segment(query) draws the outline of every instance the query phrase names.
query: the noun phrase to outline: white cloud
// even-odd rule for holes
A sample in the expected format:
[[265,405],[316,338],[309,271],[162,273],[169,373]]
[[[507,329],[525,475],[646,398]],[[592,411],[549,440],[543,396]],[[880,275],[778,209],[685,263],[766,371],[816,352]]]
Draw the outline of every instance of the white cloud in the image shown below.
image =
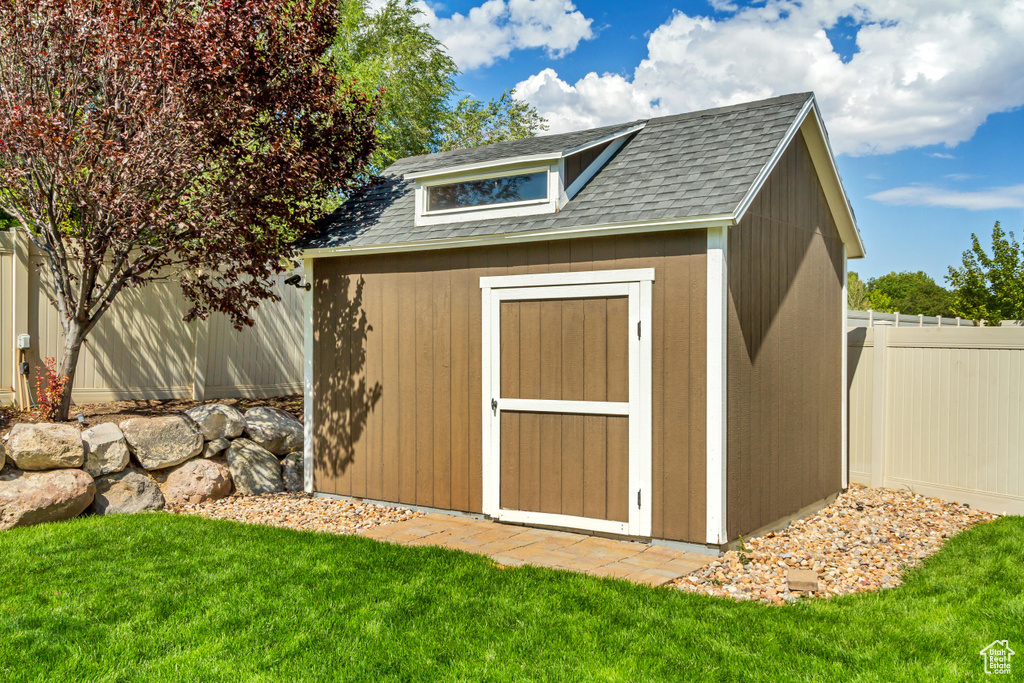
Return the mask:
[[950,190],[928,185],[917,185],[898,187],[872,194],[868,198],[891,205],[927,206],[973,210],[1014,209],[1024,209],[1024,184],[995,187],[977,191],[962,191]]
[[943,159],[955,159],[955,156],[947,153],[934,152],[927,155],[934,158]]
[[593,37],[592,20],[586,17],[568,0],[486,0],[482,5],[470,9],[467,14],[455,13],[448,17],[439,17],[433,9],[420,0],[417,4],[422,11],[431,31],[446,47],[452,57],[461,69],[468,70],[489,66],[498,60],[506,58],[516,49],[543,48],[551,58],[557,58],[575,50],[579,42]]
[[[735,14],[719,19],[677,13],[649,35],[647,57],[636,66],[631,78],[592,73],[570,85],[549,68],[517,85],[518,92],[550,120],[552,132],[571,130],[586,120],[587,125],[606,124],[657,113],[674,113],[730,104],[804,90],[815,90],[836,152],[851,154],[886,153],[909,147],[943,144],[953,146],[970,138],[988,115],[1024,105],[1024,50],[1020,50],[1020,36],[1024,35],[1024,0],[997,0],[967,4],[957,0],[806,0],[768,0],[762,5],[740,9]],[[859,51],[844,64],[824,31],[848,15],[860,25],[856,40]]]

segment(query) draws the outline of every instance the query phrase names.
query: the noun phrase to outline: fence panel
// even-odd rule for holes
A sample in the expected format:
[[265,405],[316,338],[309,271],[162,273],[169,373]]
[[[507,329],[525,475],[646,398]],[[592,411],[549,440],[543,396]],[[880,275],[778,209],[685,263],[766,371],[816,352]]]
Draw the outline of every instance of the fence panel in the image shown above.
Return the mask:
[[[850,358],[850,467],[852,480],[897,488],[908,487],[916,492],[971,504],[976,507],[998,513],[1024,514],[1024,429],[1024,400],[1020,388],[1024,380],[1024,330],[1017,328],[901,328],[876,326],[873,330],[851,330],[848,338]],[[882,358],[884,371],[876,372],[875,362]]]
[[[158,281],[136,290],[123,290],[86,340],[78,366],[73,399],[78,403],[144,398],[220,398],[236,396],[274,396],[301,392],[302,383],[302,291],[283,284],[284,274],[274,283],[282,302],[264,304],[255,312],[256,326],[235,332],[226,316],[215,314],[208,321],[182,322],[188,305],[175,281]],[[25,243],[20,247],[28,257],[19,271],[15,252],[24,236],[0,231],[0,335],[0,403],[16,401],[21,378],[14,373],[19,354],[13,347],[17,333],[30,333],[32,344],[26,355],[34,378],[45,357],[60,358],[64,337],[58,314],[49,299],[53,289],[41,255]]]

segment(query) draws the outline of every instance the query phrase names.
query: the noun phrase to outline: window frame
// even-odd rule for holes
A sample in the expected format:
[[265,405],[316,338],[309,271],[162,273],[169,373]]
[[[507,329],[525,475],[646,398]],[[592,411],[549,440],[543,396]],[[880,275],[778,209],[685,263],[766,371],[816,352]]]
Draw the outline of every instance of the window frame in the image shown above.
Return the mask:
[[[557,210],[561,187],[560,159],[547,162],[534,162],[521,165],[507,166],[473,172],[462,172],[415,179],[415,224],[419,226],[443,224],[504,217],[514,217],[552,213]],[[428,210],[428,190],[433,187],[464,182],[538,173],[546,173],[546,198],[456,208]]]

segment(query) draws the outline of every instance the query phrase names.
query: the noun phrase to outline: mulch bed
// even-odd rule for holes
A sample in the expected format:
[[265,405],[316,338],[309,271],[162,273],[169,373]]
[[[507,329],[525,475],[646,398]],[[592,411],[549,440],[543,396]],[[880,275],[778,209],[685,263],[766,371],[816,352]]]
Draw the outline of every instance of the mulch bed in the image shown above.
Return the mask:
[[903,572],[939,550],[946,540],[969,527],[995,519],[997,515],[974,510],[963,504],[925,497],[906,490],[876,489],[853,484],[834,503],[812,516],[793,522],[789,528],[757,538],[746,539],[741,550],[731,551],[693,573],[674,582],[679,589],[697,593],[780,604],[795,601],[801,594],[789,590],[786,578],[789,569],[815,570],[819,578],[819,598],[892,587],[901,584]]
[[[137,400],[114,401],[102,403],[76,405],[71,408],[71,418],[76,420],[78,415],[82,415],[86,426],[109,422],[116,423],[131,417],[149,417],[181,413],[193,407],[209,403],[220,403],[233,406],[244,412],[248,408],[260,406],[268,406],[281,409],[290,413],[301,422],[303,418],[303,396],[299,394],[281,397],[261,398],[232,398],[195,401],[187,399]],[[21,411],[11,406],[0,406],[0,437],[5,436],[16,423],[35,423],[45,421],[34,411]]]
[[173,513],[198,515],[203,517],[279,527],[305,531],[314,531],[338,534],[356,534],[381,525],[399,522],[421,516],[425,513],[396,506],[383,506],[365,502],[320,498],[304,493],[281,493],[259,496],[246,496],[236,495],[215,501],[185,506],[168,505],[165,509]]

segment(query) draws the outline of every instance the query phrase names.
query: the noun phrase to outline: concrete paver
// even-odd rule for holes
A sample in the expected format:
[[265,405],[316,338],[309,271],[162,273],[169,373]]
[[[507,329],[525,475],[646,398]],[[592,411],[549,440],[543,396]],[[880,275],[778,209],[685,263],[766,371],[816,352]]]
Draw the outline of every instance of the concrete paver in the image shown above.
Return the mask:
[[660,585],[690,573],[716,558],[666,547],[579,534],[511,525],[496,522],[436,513],[426,515],[394,524],[376,527],[363,535],[377,540],[405,545],[434,545],[486,555],[500,565],[511,567],[530,565],[575,571],[601,577],[614,577],[651,585]]

